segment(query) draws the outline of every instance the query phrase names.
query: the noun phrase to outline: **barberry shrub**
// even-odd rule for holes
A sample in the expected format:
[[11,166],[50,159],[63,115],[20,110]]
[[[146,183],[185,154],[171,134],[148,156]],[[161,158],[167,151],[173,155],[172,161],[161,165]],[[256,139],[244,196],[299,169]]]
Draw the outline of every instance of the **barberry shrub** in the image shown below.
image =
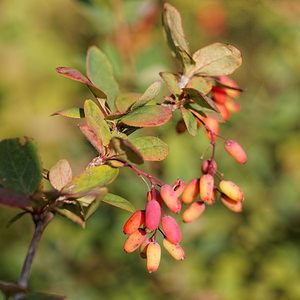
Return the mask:
[[[93,214],[101,201],[131,212],[131,216],[124,225],[123,230],[127,237],[124,244],[124,250],[129,253],[139,249],[140,256],[147,260],[146,267],[150,273],[158,269],[161,257],[161,247],[157,236],[162,235],[162,246],[177,260],[184,260],[185,254],[179,242],[183,239],[178,221],[173,217],[181,212],[184,223],[191,222],[204,213],[205,207],[213,205],[219,198],[224,205],[234,212],[241,212],[244,195],[240,188],[231,181],[223,179],[215,161],[215,149],[218,141],[224,142],[226,151],[239,163],[245,163],[247,158],[241,146],[235,141],[219,136],[219,125],[229,119],[231,113],[239,112],[241,106],[235,101],[241,90],[234,81],[227,76],[234,72],[242,63],[241,55],[238,49],[230,45],[217,43],[204,47],[192,53],[184,33],[179,12],[166,2],[162,15],[164,33],[172,54],[180,63],[181,68],[177,73],[169,72],[160,72],[161,81],[153,82],[142,94],[130,93],[120,93],[118,84],[114,78],[111,64],[101,50],[94,46],[88,49],[86,60],[86,77],[74,68],[60,67],[55,70],[62,75],[86,85],[91,92],[92,99],[86,99],[81,108],[69,108],[52,114],[80,120],[79,129],[96,150],[98,154],[81,173],[73,177],[71,166],[66,159],[59,160],[47,171],[42,166],[35,142],[28,138],[3,140],[0,144],[0,204],[22,209],[12,222],[26,214],[31,215],[35,225],[35,230],[18,284],[0,282],[0,288],[8,299],[11,295],[15,299],[30,299],[27,293],[30,267],[39,241],[46,227],[55,215],[60,215],[84,227],[88,218]],[[160,126],[169,121],[176,110],[180,111],[181,119],[175,128],[178,134],[187,131],[194,138],[203,127],[211,152],[210,157],[204,160],[201,169],[202,175],[192,179],[187,185],[180,178],[172,184],[163,182],[159,179],[137,168],[146,161],[160,161],[166,158],[169,150],[168,145],[156,136],[131,137],[131,134],[142,128]],[[121,196],[110,193],[107,186],[116,179],[123,168],[131,168],[138,176],[143,178],[146,184],[145,198],[138,210],[127,200]],[[170,92],[164,96],[160,95],[162,81]],[[44,189],[43,180],[49,181],[53,189],[49,191]],[[50,299],[61,299],[64,297],[54,296]]]

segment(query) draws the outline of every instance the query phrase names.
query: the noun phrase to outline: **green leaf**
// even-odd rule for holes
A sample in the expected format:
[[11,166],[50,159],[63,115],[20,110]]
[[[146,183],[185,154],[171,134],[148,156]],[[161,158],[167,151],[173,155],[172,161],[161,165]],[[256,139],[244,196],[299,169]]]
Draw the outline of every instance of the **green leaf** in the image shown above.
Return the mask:
[[227,75],[232,73],[242,64],[242,60],[240,51],[236,48],[230,45],[219,43],[215,43],[200,49],[193,54],[193,59],[196,61],[196,65],[193,71],[193,74],[197,74],[209,76],[216,76]]
[[166,84],[171,93],[176,96],[181,94],[181,89],[179,85],[179,82],[180,76],[178,73],[164,72],[160,72],[159,74]]
[[204,94],[197,90],[192,88],[183,88],[184,92],[194,101],[199,105],[202,107],[217,111],[218,113],[219,111],[217,107],[213,101],[208,97],[204,95]]
[[59,191],[67,184],[72,180],[72,170],[68,160],[64,159],[58,161],[55,165],[53,165],[49,171],[48,177],[51,184],[55,189]]
[[139,99],[140,95],[136,93],[126,93],[118,96],[115,101],[115,105],[118,112],[124,113],[125,112]]
[[25,215],[29,213],[28,211],[24,211],[22,212],[17,214],[12,218],[10,219],[6,226],[7,228],[9,227],[14,223]]
[[112,113],[114,114],[107,115],[105,118],[105,120],[112,121],[120,119],[120,118],[126,114],[127,113]]
[[189,135],[196,136],[197,134],[197,121],[194,115],[188,110],[181,107],[180,110],[182,116],[188,131],[191,134]]
[[67,298],[64,296],[55,295],[51,294],[39,293],[29,293],[31,294],[27,294],[22,300],[63,300]]
[[95,148],[99,153],[104,153],[105,149],[103,145],[102,141],[99,140],[93,131],[90,127],[84,124],[79,124],[78,126],[81,131],[83,134],[87,139]]
[[55,208],[55,211],[60,215],[68,219],[77,224],[78,224],[84,228],[85,228],[85,220],[82,209],[81,208],[79,204],[75,202],[74,204],[65,204],[60,208]]
[[126,139],[124,139],[119,137],[115,137],[111,139],[111,144],[110,142],[109,147],[114,154],[113,156],[119,160],[131,163],[138,164],[142,164],[144,161],[142,155],[139,151],[131,142]]
[[62,67],[58,67],[57,69],[56,67],[56,72],[62,75],[79,82],[87,84],[89,88],[94,95],[99,98],[107,98],[106,94],[101,90],[99,89],[93,84],[83,75],[77,70],[72,68]]
[[143,137],[139,137],[131,139],[130,140],[130,141],[139,151],[142,155],[143,159],[146,161],[160,161],[166,158],[167,155],[169,151],[169,148],[167,144],[160,139],[156,137],[150,136],[147,136]]
[[30,199],[26,196],[22,194],[19,194],[9,189],[8,189],[1,187],[0,188],[0,204],[12,207],[25,208],[32,206],[32,203]]
[[17,138],[18,139],[8,139],[0,142],[0,182],[4,188],[10,189],[18,193],[27,194],[33,194],[40,186],[42,178],[42,169],[37,147],[32,140],[26,138],[22,140]]
[[162,17],[163,25],[165,33],[166,38],[170,48],[173,53],[174,56],[177,55],[177,51],[176,47],[178,46],[180,47],[188,53],[190,53],[189,46],[187,41],[182,27],[182,23],[181,16],[177,9],[168,3],[164,3],[164,9]]
[[122,122],[130,126],[137,127],[150,127],[159,126],[165,123],[171,118],[172,114],[171,110],[168,107],[156,105],[149,105],[147,106],[143,106],[138,108],[127,114],[123,117],[121,119]]
[[135,212],[136,209],[134,207],[129,201],[117,195],[111,193],[107,193],[102,200],[102,202],[104,202],[113,206],[126,210],[130,212]]
[[91,100],[86,100],[84,104],[84,110],[86,118],[88,124],[92,129],[98,139],[98,140],[102,142],[104,146],[108,145],[111,138],[111,133],[109,127],[107,123],[104,119],[104,116],[97,104],[95,103]]
[[190,54],[187,52],[181,47],[176,47],[177,52],[177,56],[181,62],[183,66],[184,70],[184,74],[189,74],[195,67],[196,63]]
[[139,97],[138,101],[137,101],[133,104],[132,109],[133,110],[146,104],[150,101],[156,98],[159,94],[161,87],[161,82],[159,81],[155,81],[157,82],[152,83],[146,90],[143,95]]
[[107,96],[107,100],[110,107],[113,112],[114,110],[114,101],[119,93],[119,89],[118,85],[113,76],[113,72],[111,64],[107,58],[100,49],[95,46],[89,48],[87,56],[87,73],[88,77],[95,86],[104,92]]
[[194,76],[189,82],[187,86],[185,87],[190,88],[192,88],[197,90],[201,92],[205,95],[206,95],[211,91],[212,87],[212,82],[210,79],[202,77],[196,76]]
[[50,115],[50,116],[61,115],[67,117],[79,119],[77,118],[83,118],[85,117],[84,112],[85,111],[81,108],[71,108],[56,112]]
[[107,165],[99,166],[87,169],[81,173],[70,182],[63,190],[64,192],[69,193],[85,193],[91,191],[92,189],[106,185],[110,183],[117,177],[118,173],[118,169]]

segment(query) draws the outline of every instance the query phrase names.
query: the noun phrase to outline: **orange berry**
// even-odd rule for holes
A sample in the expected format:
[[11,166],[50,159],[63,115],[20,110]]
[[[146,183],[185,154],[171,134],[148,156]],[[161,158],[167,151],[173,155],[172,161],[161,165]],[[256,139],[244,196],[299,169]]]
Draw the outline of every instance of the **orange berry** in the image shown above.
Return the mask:
[[236,201],[240,201],[244,200],[244,196],[242,191],[236,184],[231,181],[221,180],[219,184],[219,187],[222,193],[223,193],[233,200]]
[[230,112],[234,112],[235,113],[240,111],[241,109],[241,105],[234,100],[232,98],[228,97],[225,104],[227,108]]
[[172,186],[172,187],[175,192],[178,198],[181,195],[185,188],[185,182],[183,180],[179,179],[177,180],[176,180]]
[[217,189],[215,185],[213,189],[213,194],[211,199],[209,200],[202,201],[207,205],[211,205],[215,203],[217,193]]
[[147,258],[147,268],[149,272],[150,273],[155,272],[158,268],[160,263],[161,253],[161,248],[159,244],[157,242],[153,241],[148,244],[146,252]]
[[225,104],[220,104],[216,103],[217,106],[219,110],[221,115],[225,121],[229,119],[230,117],[230,112]]
[[226,100],[227,97],[226,90],[225,88],[213,86],[211,92],[212,92],[212,96],[214,101],[220,104],[224,104]]
[[[216,120],[212,118],[206,118],[205,117],[204,122],[209,129],[214,133],[214,137],[216,140],[217,136],[215,135],[219,135],[219,122]],[[208,139],[211,140],[211,136],[210,132],[208,132],[205,128],[205,133]]]
[[[219,79],[221,83],[229,87],[238,88],[238,86],[235,81],[230,78],[226,76],[220,76]],[[227,95],[233,98],[237,98],[240,93],[240,91],[228,88],[225,88],[226,92]]]
[[163,229],[164,233],[169,241],[174,244],[180,243],[181,239],[181,232],[177,222],[176,221],[173,217],[169,216],[164,216],[161,221],[162,231]]
[[139,248],[139,251],[141,258],[145,258],[147,257],[146,255],[147,247],[151,241],[151,239],[150,238],[146,238],[142,243]]
[[228,153],[239,163],[245,163],[247,160],[247,156],[245,152],[241,146],[235,141],[231,140],[226,140],[225,144],[225,148]]
[[145,221],[146,231],[149,232],[150,232],[158,228],[160,220],[161,214],[161,207],[159,203],[155,200],[152,200],[148,202],[145,209]]
[[143,210],[139,210],[135,212],[134,212],[130,218],[128,219],[123,228],[123,232],[128,235],[132,234],[135,231],[144,223],[145,219],[145,213]]
[[204,174],[200,179],[199,185],[200,193],[200,197],[202,201],[210,201],[213,196],[214,181],[214,177],[212,175],[208,174]]
[[201,166],[201,169],[202,173],[206,174],[207,173],[214,173],[215,169],[216,171],[217,166],[215,161],[214,160],[212,161],[209,159],[205,159],[207,160],[204,160]]
[[224,194],[221,195],[221,200],[224,205],[231,210],[235,212],[241,212],[242,210],[242,202],[240,201],[235,201]]
[[184,250],[182,248],[179,244],[174,244],[170,242],[167,238],[164,238],[163,241],[163,245],[164,247],[172,256],[174,258],[177,260],[183,260],[185,256]]
[[205,205],[204,203],[200,201],[197,201],[193,203],[183,212],[182,218],[185,223],[189,223],[191,222],[201,215],[203,213],[205,209]]
[[181,203],[178,197],[172,187],[166,184],[162,186],[160,190],[160,194],[163,200],[169,209],[174,213],[175,213],[179,214],[181,209]]
[[183,193],[181,198],[183,203],[188,204],[192,202],[196,197],[199,193],[199,183],[200,179],[198,178],[194,178],[188,183]]
[[128,253],[134,252],[142,243],[145,239],[146,237],[146,233],[143,229],[139,228],[138,230],[129,235],[124,244],[124,250]]

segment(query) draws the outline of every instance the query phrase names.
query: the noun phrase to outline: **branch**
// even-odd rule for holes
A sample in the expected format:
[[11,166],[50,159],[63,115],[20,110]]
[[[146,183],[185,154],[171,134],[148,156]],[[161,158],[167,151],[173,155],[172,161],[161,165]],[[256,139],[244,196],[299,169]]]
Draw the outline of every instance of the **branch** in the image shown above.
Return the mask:
[[[22,288],[26,289],[28,288],[29,276],[34,257],[39,244],[40,240],[45,229],[52,219],[53,219],[54,215],[53,213],[49,211],[45,214],[42,215],[38,214],[33,214],[33,220],[35,224],[35,230],[30,244],[28,250],[23,266],[20,278],[18,284]],[[16,294],[13,299],[15,300],[19,300],[23,298],[25,294]]]

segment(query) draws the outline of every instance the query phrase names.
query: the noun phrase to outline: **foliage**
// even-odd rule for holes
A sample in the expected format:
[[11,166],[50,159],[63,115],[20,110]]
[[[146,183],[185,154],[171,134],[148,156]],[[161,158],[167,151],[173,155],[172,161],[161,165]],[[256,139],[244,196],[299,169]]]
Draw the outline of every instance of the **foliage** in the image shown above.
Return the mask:
[[[283,128],[287,128],[284,126],[293,126],[292,120],[296,119],[293,117],[286,118],[286,121],[288,118],[288,122],[283,125],[283,121],[278,120],[278,124],[275,123],[277,123],[271,115],[275,115],[274,114],[275,107],[274,109],[270,109],[267,113],[265,109],[267,104],[268,103],[264,102],[265,104],[264,105],[257,100],[258,98],[254,98],[254,100],[251,99],[253,95],[253,93],[251,90],[251,88],[249,88],[250,96],[246,95],[243,96],[250,101],[247,102],[247,100],[244,105],[247,110],[247,106],[249,110],[250,107],[250,104],[254,103],[252,102],[254,101],[256,109],[255,110],[255,114],[250,108],[250,114],[242,118],[236,117],[235,116],[232,120],[232,122],[236,122],[238,121],[243,123],[246,131],[246,135],[243,136],[243,134],[239,134],[239,131],[237,131],[236,138],[238,138],[240,140],[244,141],[243,144],[244,144],[246,140],[246,145],[249,147],[246,147],[248,154],[252,157],[251,161],[253,160],[253,156],[257,157],[256,158],[257,163],[251,167],[246,167],[246,170],[250,170],[249,174],[245,174],[244,171],[237,171],[238,173],[236,174],[244,175],[239,177],[239,179],[242,186],[246,186],[250,186],[254,188],[254,191],[250,191],[252,192],[250,194],[249,191],[245,191],[247,195],[263,194],[265,193],[261,191],[270,192],[271,192],[272,196],[273,199],[281,198],[278,196],[281,195],[282,197],[283,191],[288,191],[288,182],[287,180],[286,187],[287,188],[282,188],[283,186],[282,187],[283,182],[280,186],[279,184],[280,188],[271,189],[271,187],[276,186],[275,183],[277,179],[279,180],[280,179],[271,175],[271,171],[269,167],[267,167],[272,165],[271,162],[274,158],[275,155],[273,151],[271,151],[272,145],[274,145],[276,144],[276,140],[279,139],[279,136],[284,136],[284,133],[288,132]],[[255,223],[259,221],[260,218],[258,217],[263,217],[264,221],[265,219],[263,216],[269,206],[270,202],[269,201],[265,201],[263,204],[261,200],[259,203],[262,207],[262,210],[260,214],[256,209],[255,211],[255,207],[254,203],[258,204],[258,201],[254,199],[256,197],[252,196],[251,195],[252,199],[251,199],[253,204],[249,203],[249,200],[247,206],[246,211],[243,215],[246,219],[246,225],[245,223],[245,219],[242,223],[241,221],[241,225],[239,226],[240,230],[235,231],[233,228],[232,224],[238,224],[239,219],[237,216],[237,221],[232,220],[235,218],[228,219],[230,218],[227,219],[227,224],[223,226],[226,226],[226,228],[231,228],[232,225],[232,231],[228,230],[228,229],[223,231],[226,232],[232,232],[233,240],[235,237],[236,241],[233,245],[238,245],[237,248],[238,249],[231,249],[230,253],[231,252],[232,253],[231,257],[228,253],[228,255],[220,256],[217,252],[218,262],[222,262],[218,265],[214,265],[214,270],[220,270],[219,273],[215,271],[215,275],[207,275],[206,280],[210,282],[210,285],[215,287],[216,294],[217,292],[219,287],[219,290],[222,290],[222,286],[219,285],[221,284],[217,282],[218,275],[216,274],[221,274],[218,276],[224,280],[225,280],[224,284],[224,286],[226,281],[224,276],[225,276],[226,272],[225,273],[224,269],[226,270],[226,260],[228,263],[232,263],[236,257],[243,257],[243,254],[246,258],[246,253],[250,253],[249,252],[252,248],[246,249],[242,246],[242,241],[238,242],[238,238],[242,236],[243,238],[242,240],[246,243],[244,244],[249,244],[249,240],[252,246],[255,245],[255,243],[259,243],[258,241],[260,236],[266,238],[268,235],[269,230],[276,224],[278,224],[278,221],[276,221],[276,217],[272,219],[273,218],[270,218],[269,223],[265,223],[264,226],[266,226],[265,230],[261,230],[260,225],[254,226]],[[275,99],[280,96],[277,95],[273,95],[272,100],[273,102],[278,103],[274,106],[277,107],[277,115],[281,116],[280,118],[284,119],[284,115],[287,116],[291,116],[292,114],[287,108],[283,109],[282,106],[283,105],[278,104],[284,101],[280,101],[275,102]],[[206,233],[201,239],[197,244],[195,249],[199,249],[197,250],[202,253],[205,252],[208,258],[210,253],[209,249],[205,250],[207,248],[205,248],[207,244],[207,239],[206,237],[213,235],[212,233],[210,234]],[[170,163],[170,160],[167,160],[165,163],[166,166],[171,166],[171,168],[167,168],[165,171],[167,175],[172,173],[173,171],[173,177],[175,173],[179,174],[177,173],[179,172],[174,172],[174,169],[179,168],[182,164],[178,156],[180,154],[177,154],[177,165],[173,164],[175,163]],[[195,128],[195,122],[192,121],[193,119],[188,117],[186,112],[191,112],[191,111],[187,109],[183,109],[183,113],[182,115],[185,120],[186,118],[186,123],[190,125],[188,125],[189,132],[192,132],[194,135],[196,131]],[[286,206],[285,210],[280,203],[283,203],[278,199],[278,207],[277,204],[275,206],[277,210],[278,214],[280,212],[281,215],[280,222],[286,222],[287,219],[289,214],[287,213],[288,209]],[[232,291],[228,291],[227,297],[231,299],[234,297],[238,297],[238,293],[242,293],[242,291],[241,286],[239,282],[231,281],[233,282],[227,282],[227,284],[230,284],[235,286],[236,288],[236,292]],[[176,140],[175,139],[175,137],[173,138],[173,137],[172,134],[169,136],[165,134],[162,133],[162,131],[160,131],[160,137],[170,145],[170,152],[169,157],[171,154],[171,157],[175,155],[172,154],[172,148],[174,147],[174,143],[172,144],[173,139]],[[286,262],[282,260],[280,253],[280,251],[279,251],[277,257],[275,254],[274,259],[275,260],[272,260],[270,256],[269,255],[269,259],[267,261],[273,266],[275,266],[277,260],[277,262],[281,262],[280,265],[282,266],[281,270],[284,269]],[[231,177],[235,177],[238,175],[234,175],[233,171],[232,172],[229,168],[229,164],[231,169],[232,168],[230,163],[224,158],[224,160],[223,167],[221,164],[222,170],[226,170],[226,173],[230,175]],[[254,135],[254,132],[260,132],[261,137],[263,134],[264,136],[264,138],[263,142],[262,139],[258,144],[253,142],[251,143],[247,142],[245,136],[253,137],[252,138],[252,142],[254,137],[254,141],[259,141],[259,137],[256,136],[258,135]],[[262,120],[261,122],[259,122],[259,118],[263,113],[265,116],[270,114],[270,117],[268,118],[264,118],[265,122],[269,125],[265,127],[263,128],[265,128],[262,132],[259,128],[260,124],[262,124]],[[279,280],[279,278],[275,279],[277,278],[271,277],[274,279],[270,279],[269,283],[264,286],[268,286],[269,290],[272,290],[272,283],[274,287],[275,284],[276,285],[277,279]],[[219,245],[220,245],[220,242],[223,246],[223,248],[219,246],[214,248],[215,249],[219,249],[220,252],[222,248],[223,250],[225,244],[225,251],[226,249],[226,244],[228,248],[233,243],[228,243],[225,241],[219,241]],[[220,214],[218,214],[218,206],[217,206],[215,212],[216,215],[214,219],[213,217],[211,221],[212,222],[211,224],[215,223],[216,225],[218,222],[218,216],[220,219]],[[259,271],[254,272],[254,274],[258,274],[256,278],[259,279],[259,276],[262,276],[263,272],[268,272],[268,268],[266,266],[265,269],[261,268],[259,268],[259,269],[261,273],[259,273]],[[243,260],[242,258],[238,258],[236,264],[237,265],[235,268],[233,265],[233,270],[235,270],[231,272],[238,272],[242,267],[240,267],[238,268],[238,264],[242,262]],[[257,237],[255,238],[250,234],[250,236],[245,235],[250,233],[249,232],[251,232],[250,227],[252,228],[256,228],[258,230],[255,230]],[[188,143],[186,137],[180,137],[181,142],[182,141],[185,141],[186,147],[186,151],[189,151],[189,147],[190,147]],[[290,191],[289,194],[292,197],[288,197],[289,207],[292,205],[290,201],[292,201],[294,193],[295,192]],[[238,80],[244,83],[244,86],[249,86],[248,81],[249,80],[242,77],[242,78]],[[280,151],[281,155],[282,153],[289,153],[289,151],[285,149],[285,147],[281,146],[279,151]],[[256,117],[257,113],[259,115],[257,121],[258,119],[258,122],[254,122],[256,123],[254,125],[252,120],[251,122],[251,116],[253,121],[254,114]],[[293,246],[289,247],[286,246],[284,249],[290,253],[293,253]],[[191,166],[191,164],[189,162],[191,161],[191,157],[188,157],[185,162],[187,165]],[[268,240],[264,243],[266,244],[260,244],[263,249],[266,249],[268,244]],[[190,173],[188,173],[192,175],[189,175],[189,177],[187,174],[185,179],[189,180],[192,177],[198,175],[194,175]],[[178,92],[178,88],[176,92],[176,83],[175,86],[175,92],[174,89],[174,85],[171,93],[172,93],[174,96],[173,91],[175,94],[180,92]],[[164,181],[169,181],[173,180],[172,175],[171,177],[170,174],[168,179],[164,179]],[[75,110],[80,113],[77,115],[82,116],[83,109],[82,111],[82,109],[78,109],[80,110]],[[250,174],[254,174],[254,172],[257,179],[251,179]],[[244,270],[247,270],[247,265],[245,262],[241,265],[243,266]],[[226,224],[226,215],[223,214],[222,218]],[[200,266],[198,262],[198,267],[199,269],[204,268],[202,269],[206,268],[204,266]],[[264,182],[264,186],[257,182],[260,180]],[[288,293],[286,289],[282,286],[281,289],[284,290],[284,293]],[[140,89],[140,91],[141,93],[146,90],[146,87],[142,88],[144,89]],[[249,184],[246,185],[246,178],[248,180],[250,180],[251,184],[247,183]],[[271,43],[272,43],[272,37],[269,37],[268,42]],[[193,283],[190,283],[185,286],[189,286],[191,288],[193,285]],[[121,174],[119,176],[121,181],[119,182],[122,182],[122,176],[125,176]],[[275,134],[273,129],[274,127],[278,129]],[[284,162],[288,165],[285,166],[290,166],[289,161]],[[292,177],[290,172],[288,177],[290,177],[294,178],[294,175],[292,175]],[[209,263],[210,262],[212,262],[212,260],[209,260],[209,257],[206,261]],[[293,277],[292,273],[289,273],[292,279],[296,277]],[[291,289],[289,293],[291,294],[293,293],[293,289]],[[152,130],[151,132],[150,130],[151,134],[150,132],[151,135],[155,135]],[[103,214],[100,212],[98,212],[98,215],[100,216]],[[217,225],[213,227],[217,227],[216,230],[218,233],[218,227]],[[266,144],[270,144],[269,145],[266,149],[265,146]],[[204,218],[205,222],[211,222]],[[202,99],[200,94],[199,98],[201,102]],[[241,279],[244,283],[245,282],[245,278]],[[269,56],[267,60],[270,61],[271,59]],[[213,215],[208,215],[207,218],[211,217]],[[257,197],[257,199],[261,199],[263,197]],[[171,118],[170,122],[171,122],[175,123],[174,122]],[[261,59],[263,62],[265,58],[261,58]],[[233,170],[236,170],[236,169],[233,165]],[[127,193],[132,195],[132,192],[129,192]],[[257,260],[259,260],[261,258],[258,256]],[[297,256],[295,256],[295,260],[297,261]],[[131,105],[134,103],[136,103],[136,101],[134,101],[134,102],[129,105]],[[246,61],[250,58],[246,57]],[[279,149],[278,147],[276,148],[276,147],[272,149]],[[261,168],[261,166],[265,166],[265,168]],[[282,211],[286,212],[282,215]],[[130,197],[126,197],[129,199],[131,199],[132,198]],[[215,241],[219,240],[216,237]],[[293,281],[294,280],[291,280],[291,286]],[[232,40],[234,40],[234,38],[229,38]],[[262,108],[261,110],[260,110],[256,108]],[[133,189],[136,191],[138,191],[138,189]],[[188,287],[184,290],[187,291]],[[267,32],[267,30],[265,27],[265,31]],[[268,156],[268,154],[271,154],[271,156]],[[285,178],[280,176],[282,180],[283,178]],[[278,195],[277,197],[276,193],[277,191]],[[217,221],[217,222],[213,222],[213,220]],[[271,253],[268,250],[267,253]],[[209,265],[205,266],[207,267],[211,266]],[[260,70],[259,66],[257,69]],[[125,111],[129,108],[128,106]],[[130,149],[132,150],[133,149],[129,147],[129,149]],[[123,160],[127,159],[128,158],[124,158]],[[276,26],[276,21],[274,25]],[[192,41],[195,45],[196,43]],[[230,126],[231,122],[230,124],[229,122],[229,128]],[[192,147],[191,147],[192,149],[196,149]],[[105,208],[101,208],[105,210],[106,212]],[[251,36],[250,35],[250,39],[251,41]],[[252,37],[253,40],[255,38],[253,37]],[[135,198],[133,197],[132,197],[133,200]],[[117,226],[117,224],[113,225],[116,226]],[[210,227],[208,224],[207,227]],[[246,226],[249,225],[249,228]],[[271,262],[274,261],[274,264]],[[248,268],[250,269],[249,266],[248,264]],[[279,67],[280,68],[278,64],[277,67]],[[273,82],[272,80],[269,82]],[[277,84],[277,88],[279,88],[278,86]],[[116,119],[114,120],[118,120],[120,119]],[[290,145],[294,145],[293,143]],[[279,161],[277,158],[277,162]],[[275,167],[277,164],[273,166]],[[123,180],[123,184],[124,186],[124,182]],[[255,246],[254,247],[254,249],[256,249]],[[241,253],[241,249],[243,249],[242,251]],[[207,286],[207,282],[205,285]],[[125,147],[126,145],[122,146]],[[135,151],[132,152],[136,153]],[[258,282],[259,280],[255,281]],[[283,68],[283,66],[280,67]],[[171,85],[171,83],[168,84]],[[207,93],[203,94],[206,95],[206,94]],[[281,126],[279,125],[280,123],[281,125]],[[177,137],[176,137],[177,139],[179,138]],[[180,148],[177,149],[180,150]],[[251,151],[248,150],[251,149]],[[186,156],[188,156],[187,153]],[[121,191],[117,192],[120,193],[120,192]],[[209,211],[206,212],[209,213]],[[209,242],[208,245],[210,245]],[[195,264],[194,264],[195,266],[197,265]],[[273,292],[276,293],[276,292],[277,291]],[[223,294],[220,292],[219,292],[219,293]],[[250,40],[249,43],[250,45]],[[247,56],[247,51],[246,54]],[[157,79],[153,80],[154,81]],[[291,101],[293,100],[288,100]],[[202,148],[202,143],[201,146]],[[276,154],[279,155],[280,155],[280,154]],[[289,168],[291,167],[286,167]],[[192,228],[194,227],[189,227]],[[227,237],[226,233],[225,234]],[[188,234],[187,237],[188,239]],[[196,241],[195,237],[194,238]],[[275,248],[270,248],[273,249]],[[266,253],[265,251],[262,252],[264,252]],[[189,257],[191,256],[190,254]],[[173,289],[175,288],[174,286]],[[236,296],[231,296],[234,295]],[[256,169],[255,167],[256,165]]]

